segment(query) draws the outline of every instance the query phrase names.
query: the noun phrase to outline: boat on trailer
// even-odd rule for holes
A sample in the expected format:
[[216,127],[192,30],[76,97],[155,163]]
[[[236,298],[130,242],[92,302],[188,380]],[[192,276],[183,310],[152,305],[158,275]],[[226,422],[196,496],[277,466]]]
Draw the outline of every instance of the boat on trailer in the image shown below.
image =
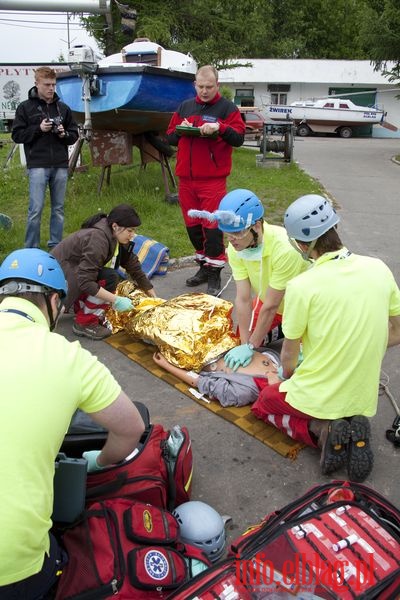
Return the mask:
[[285,119],[293,121],[296,126],[298,135],[306,136],[312,133],[336,133],[345,138],[352,137],[354,127],[362,125],[384,124],[385,113],[383,108],[360,106],[354,104],[351,100],[333,97],[324,99],[297,101],[289,105],[267,105],[265,110],[269,120],[278,121]]
[[[195,95],[194,82],[197,65],[192,55],[164,49],[160,45],[145,39],[139,39],[125,46],[120,52],[95,61],[91,59],[89,68],[80,69],[86,60],[79,61],[84,53],[89,54],[86,47],[75,47],[70,52],[71,71],[57,74],[57,92],[60,97],[71,109],[77,122],[84,124],[89,104],[91,124],[94,130],[121,131],[137,134],[148,132],[165,132],[173,113],[181,102]],[[74,53],[80,58],[76,60],[78,66],[74,68]]]

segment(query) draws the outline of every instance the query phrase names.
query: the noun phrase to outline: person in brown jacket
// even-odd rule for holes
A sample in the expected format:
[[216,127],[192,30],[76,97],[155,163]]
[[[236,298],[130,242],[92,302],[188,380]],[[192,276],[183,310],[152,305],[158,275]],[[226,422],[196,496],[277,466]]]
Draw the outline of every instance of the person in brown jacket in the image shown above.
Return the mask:
[[155,297],[154,288],[142,269],[138,258],[132,251],[131,242],[136,229],[141,223],[140,219],[134,208],[126,204],[120,204],[112,209],[109,214],[99,213],[89,218],[82,224],[82,228],[61,241],[52,251],[62,268],[68,283],[68,292],[65,302],[66,312],[72,305],[75,315],[73,330],[76,335],[98,340],[108,337],[111,333],[109,329],[103,325],[104,311],[110,303],[118,311],[127,311],[133,306],[128,298],[117,296],[115,292],[119,279],[117,269],[122,266],[134,283],[148,295]]

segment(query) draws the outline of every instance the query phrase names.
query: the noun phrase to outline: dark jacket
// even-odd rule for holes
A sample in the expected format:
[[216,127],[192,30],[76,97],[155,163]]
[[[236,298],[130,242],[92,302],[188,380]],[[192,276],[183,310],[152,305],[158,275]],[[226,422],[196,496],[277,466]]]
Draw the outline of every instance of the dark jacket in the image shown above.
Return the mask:
[[[96,295],[100,287],[97,282],[99,270],[106,265],[114,256],[118,241],[113,237],[112,231],[105,217],[91,228],[81,229],[73,233],[59,243],[51,252],[59,262],[63,270],[68,283],[68,292],[65,304],[67,310],[81,294]],[[123,267],[138,287],[145,291],[154,288],[143,271],[138,257],[130,251],[129,246],[120,246],[115,268]]]
[[[167,138],[169,143],[178,146],[176,168],[176,174],[180,177],[197,179],[226,177],[230,174],[232,163],[232,147],[239,147],[244,143],[245,124],[236,105],[217,94],[211,102],[204,104],[198,97],[184,101],[173,115],[167,130]],[[218,138],[179,136],[176,132],[176,126],[181,124],[183,119],[187,119],[193,126],[198,127],[205,123],[219,122],[220,126]]]
[[[60,101],[59,97],[55,94],[52,102],[48,104],[38,96],[36,85],[29,90],[28,99],[20,104],[17,108],[12,130],[12,138],[15,143],[23,144],[28,168],[68,168],[68,146],[74,144],[78,138],[78,126],[73,120],[71,111],[67,105]],[[46,118],[60,118],[66,134],[62,139],[54,132],[41,132],[40,123]]]

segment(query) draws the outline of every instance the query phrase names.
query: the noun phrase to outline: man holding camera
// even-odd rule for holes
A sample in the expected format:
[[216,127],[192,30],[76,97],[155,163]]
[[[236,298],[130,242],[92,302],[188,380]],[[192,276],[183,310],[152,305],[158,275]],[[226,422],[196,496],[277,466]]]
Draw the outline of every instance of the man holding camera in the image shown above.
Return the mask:
[[25,238],[25,247],[40,248],[40,235],[41,217],[44,205],[46,188],[49,187],[51,205],[50,228],[50,237],[47,243],[49,249],[57,245],[62,239],[64,219],[64,202],[68,173],[68,146],[74,144],[78,138],[78,128],[72,117],[70,108],[61,101],[55,91],[56,83],[56,72],[48,67],[41,67],[35,70],[35,86],[29,90],[28,99],[20,104],[17,108],[12,130],[12,138],[15,143],[24,144],[29,180],[29,205],[27,226]]

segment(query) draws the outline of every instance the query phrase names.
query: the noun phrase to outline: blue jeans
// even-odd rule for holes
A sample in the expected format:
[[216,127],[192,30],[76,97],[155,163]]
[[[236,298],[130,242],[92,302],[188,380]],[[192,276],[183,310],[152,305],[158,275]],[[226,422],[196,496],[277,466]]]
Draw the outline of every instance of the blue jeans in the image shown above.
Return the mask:
[[46,187],[49,185],[51,206],[50,229],[50,238],[47,244],[50,249],[58,244],[62,239],[64,219],[64,203],[68,174],[68,168],[28,168],[29,182],[29,201],[28,218],[25,239],[25,248],[35,247],[40,248],[40,234],[41,218],[45,200]]

